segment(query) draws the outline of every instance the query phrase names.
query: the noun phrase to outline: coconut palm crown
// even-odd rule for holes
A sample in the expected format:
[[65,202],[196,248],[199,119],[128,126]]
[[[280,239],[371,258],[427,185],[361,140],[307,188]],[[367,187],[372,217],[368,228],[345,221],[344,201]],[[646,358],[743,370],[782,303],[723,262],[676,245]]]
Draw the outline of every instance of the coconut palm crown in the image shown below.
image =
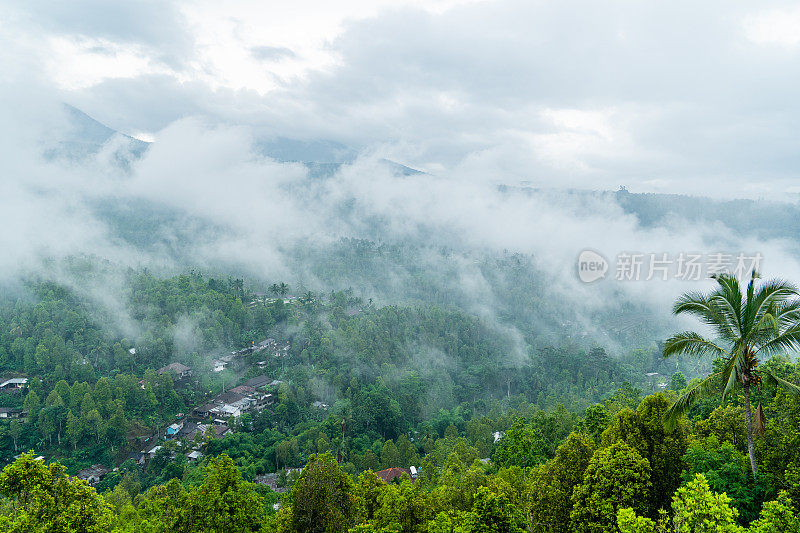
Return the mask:
[[735,388],[743,389],[749,459],[754,476],[758,472],[753,442],[754,424],[756,430],[763,431],[763,412],[759,402],[754,422],[750,400],[751,388],[761,386],[765,381],[774,384],[800,397],[800,388],[774,375],[764,367],[759,368],[760,359],[776,354],[794,352],[800,349],[800,296],[796,287],[782,280],[759,281],[758,273],[754,271],[745,289],[736,277],[728,274],[713,276],[718,286],[709,293],[691,292],[683,294],[676,302],[673,308],[674,315],[686,314],[696,317],[712,330],[713,338],[707,338],[693,331],[686,331],[674,335],[665,342],[663,354],[665,358],[678,355],[702,356],[711,355],[721,360],[721,370],[709,376],[678,398],[665,415],[666,428],[674,428],[679,418],[688,412],[694,402],[721,389],[723,398]]

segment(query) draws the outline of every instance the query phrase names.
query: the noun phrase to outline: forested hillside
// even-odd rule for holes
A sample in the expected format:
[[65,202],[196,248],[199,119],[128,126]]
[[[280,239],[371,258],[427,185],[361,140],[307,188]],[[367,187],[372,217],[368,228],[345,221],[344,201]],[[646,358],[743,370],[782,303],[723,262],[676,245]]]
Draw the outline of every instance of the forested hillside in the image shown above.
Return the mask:
[[[768,420],[763,436],[757,440],[762,472],[754,479],[749,473],[744,441],[741,397],[734,396],[712,410],[710,402],[672,431],[664,431],[662,417],[679,390],[643,397],[640,391],[625,386],[603,402],[573,415],[560,408],[547,412],[523,403],[501,413],[496,408],[484,415],[459,411],[458,417],[429,426],[428,433],[377,441],[358,466],[349,461],[353,456],[339,447],[340,424],[334,415],[296,437],[297,452],[310,452],[302,472],[279,476],[277,490],[290,485],[289,492],[278,493],[249,479],[282,436],[280,431],[253,426],[222,439],[208,439],[201,445],[209,458],[196,463],[187,463],[182,446],[168,446],[173,455],[154,458],[145,469],[128,462],[94,488],[66,476],[56,462],[47,467],[30,453],[20,458],[0,476],[7,514],[0,519],[10,531],[58,531],[77,522],[90,525],[86,531],[536,531],[724,531],[783,532],[798,531],[797,500],[799,492],[797,472],[800,413],[796,399],[766,388],[761,398]],[[773,359],[769,365],[783,377],[797,382],[800,372],[796,365]],[[152,470],[162,468],[157,484],[148,487]],[[74,510],[68,517],[54,511],[61,508]],[[493,435],[496,430],[505,431],[497,441]]]
[[[727,530],[788,531],[800,493],[797,399],[767,384],[755,392],[764,414],[763,433],[756,437],[759,475],[749,473],[741,393],[705,397],[671,430],[664,429],[664,414],[682,391],[690,390],[700,378],[666,371],[676,363],[662,360],[660,344],[618,353],[565,337],[556,345],[536,333],[513,335],[495,322],[452,305],[427,303],[380,305],[349,290],[318,294],[279,282],[256,287],[246,280],[191,272],[169,277],[76,259],[65,269],[113,286],[118,293],[101,301],[87,286],[38,277],[4,292],[0,315],[0,356],[5,386],[0,394],[0,443],[7,466],[0,480],[7,529],[57,531],[69,521],[52,510],[70,507],[97,531],[349,531],[655,531],[657,521],[715,519]],[[764,364],[783,380],[800,383],[800,368],[779,355]],[[209,415],[247,395],[264,401],[257,407]]]
[[[180,413],[187,413],[223,389],[260,373],[284,383],[275,392],[280,401],[272,411],[259,413],[254,423],[287,430],[330,413],[347,421],[349,433],[360,436],[357,452],[363,454],[375,438],[393,438],[416,431],[421,424],[433,424],[440,434],[452,419],[464,421],[472,411],[485,412],[525,401],[546,409],[562,404],[574,411],[602,398],[624,382],[649,385],[644,374],[654,358],[654,349],[613,355],[598,347],[588,349],[569,341],[556,345],[530,346],[480,318],[455,308],[426,304],[378,306],[348,291],[286,298],[255,293],[240,279],[205,277],[195,272],[162,279],[143,271],[127,271],[117,283],[120,291],[112,301],[96,301],[90,293],[51,281],[32,279],[23,287],[5,293],[0,311],[0,369],[7,378],[26,377],[26,387],[1,391],[2,407],[21,409],[25,415],[10,422],[2,450],[7,460],[21,449],[35,448],[72,462],[77,450],[84,450],[84,461],[119,462],[132,447],[131,439],[162,427]],[[213,372],[214,360],[269,337],[287,347],[280,355],[256,353],[237,356],[223,371]],[[156,370],[176,361],[195,370],[190,382]],[[301,465],[308,453],[296,456],[293,466]],[[277,463],[272,455],[264,458],[272,469]],[[81,264],[82,274],[96,268]],[[311,407],[314,402],[325,403],[325,409]]]

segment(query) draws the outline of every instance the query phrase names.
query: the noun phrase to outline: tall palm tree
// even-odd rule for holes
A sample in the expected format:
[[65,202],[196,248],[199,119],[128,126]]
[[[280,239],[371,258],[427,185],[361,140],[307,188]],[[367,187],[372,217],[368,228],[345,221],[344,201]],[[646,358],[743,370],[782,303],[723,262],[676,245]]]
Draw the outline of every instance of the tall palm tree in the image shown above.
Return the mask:
[[[711,375],[680,397],[665,414],[665,422],[668,428],[675,426],[679,418],[687,413],[695,401],[704,396],[721,390],[723,399],[736,387],[743,389],[749,459],[753,474],[758,473],[753,442],[754,422],[751,407],[751,388],[761,386],[766,380],[800,397],[800,388],[775,376],[767,369],[759,366],[760,357],[800,350],[800,295],[794,286],[782,280],[773,280],[757,283],[758,274],[754,271],[743,293],[743,285],[732,275],[713,276],[719,286],[708,294],[697,292],[684,293],[673,306],[673,314],[687,314],[697,318],[712,330],[714,338],[706,338],[695,332],[687,331],[671,336],[664,345],[664,357],[679,355],[699,356],[709,354],[721,360],[721,370]],[[755,423],[756,429],[763,430],[763,412],[759,401]]]
[[289,285],[283,282],[279,282],[281,283],[276,287],[278,287],[278,291],[281,296],[285,296],[288,293],[289,289]]
[[315,298],[315,294],[311,291],[307,291],[301,298],[301,302],[305,304],[309,304],[313,302]]

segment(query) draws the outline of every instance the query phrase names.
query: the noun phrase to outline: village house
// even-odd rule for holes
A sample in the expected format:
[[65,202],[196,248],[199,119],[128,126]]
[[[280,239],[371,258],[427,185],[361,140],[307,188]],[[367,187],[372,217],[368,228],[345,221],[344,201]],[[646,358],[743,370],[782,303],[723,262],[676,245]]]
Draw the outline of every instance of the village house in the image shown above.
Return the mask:
[[246,396],[232,391],[226,391],[228,392],[221,393],[214,397],[212,401],[219,405],[230,405],[237,404],[243,400],[250,399]]
[[394,467],[390,468],[376,472],[375,471],[375,475],[387,483],[390,483],[401,478],[405,474],[412,478],[412,470],[405,468]]
[[278,485],[279,473],[266,473],[268,474],[257,475],[254,479],[255,483],[262,484],[267,486],[274,492],[278,492],[280,493],[288,491],[286,487],[282,487]]
[[241,409],[230,404],[223,405],[217,406],[211,410],[211,415],[223,419],[223,420],[232,417],[236,418],[240,417],[242,413]]
[[274,380],[267,376],[263,375],[261,376],[257,376],[246,381],[241,385],[249,387],[255,390],[263,388],[270,384]]
[[184,439],[188,438],[188,435],[193,434],[197,428],[199,424],[194,422],[188,421],[184,421],[181,428],[176,435],[177,438]]
[[266,340],[262,341],[258,344],[258,348],[260,349],[264,349],[273,347],[277,346],[277,343],[275,339],[271,338],[267,338]]
[[147,450],[143,450],[142,454],[144,454],[146,460],[149,460],[153,458],[157,453],[157,452],[163,448],[161,445],[157,445]]
[[252,344],[242,349],[231,352],[231,355],[236,356],[248,355],[252,353],[256,353],[266,349],[271,349],[276,348],[277,344],[275,340],[271,338],[265,340],[258,343],[252,342]]
[[251,406],[254,410],[259,411],[263,410],[265,407],[273,404],[275,400],[274,396],[270,393],[261,390],[257,390],[251,386],[241,385],[230,390],[230,392],[234,392],[253,399],[256,402]]
[[141,452],[132,452],[128,455],[127,460],[132,460],[138,464],[143,465],[145,461],[145,455]]
[[101,464],[95,464],[90,467],[79,471],[76,475],[77,478],[86,481],[89,485],[93,486],[100,482],[111,470]]
[[192,433],[187,434],[187,439],[192,440],[199,434],[204,435],[210,426],[214,433],[214,438],[221,438],[231,432],[229,428],[223,425],[217,424],[198,424]]
[[266,407],[274,404],[276,399],[274,395],[266,390],[272,388],[281,382],[273,380],[267,376],[257,376],[246,381],[241,385],[231,390],[241,393],[251,398],[256,401],[252,407],[257,411],[261,411]]
[[275,401],[274,395],[261,389],[272,383],[271,377],[261,376],[252,379],[226,392],[221,393],[216,396],[208,403],[194,409],[193,413],[196,418],[206,419],[216,416],[221,422],[231,417],[238,418],[244,413],[252,410],[260,411]]
[[221,438],[232,432],[227,426],[217,424],[213,424],[211,427],[214,432],[214,438]]
[[200,451],[195,450],[187,454],[187,458],[190,462],[194,462],[200,459],[203,455]]
[[0,407],[0,419],[4,419],[21,418],[23,414],[22,409],[18,408]]
[[287,341],[285,345],[281,347],[277,347],[274,351],[274,356],[277,357],[285,357],[288,355],[290,347],[290,343]]
[[193,412],[195,416],[202,419],[206,419],[211,415],[211,411],[218,406],[216,403],[210,402],[194,409]]
[[208,426],[205,424],[195,424],[185,432],[182,432],[180,436],[182,440],[194,440],[198,435],[199,433],[201,436],[204,430],[202,429]]
[[259,411],[263,410],[265,407],[273,405],[276,401],[276,397],[270,393],[257,393],[255,396],[256,401],[255,410]]
[[234,355],[247,355],[253,353],[259,352],[266,349],[275,347],[276,343],[274,339],[270,338],[262,341],[257,344],[254,342],[249,346],[243,349],[237,351],[231,352],[233,356]]
[[28,378],[12,378],[2,381],[0,384],[0,390],[16,390],[24,388],[28,382]]
[[165,433],[167,438],[172,438],[176,437],[183,427],[185,422],[179,421],[168,426]]
[[231,392],[245,396],[252,395],[257,391],[253,388],[245,385],[240,385],[229,390]]
[[[14,456],[13,459],[16,460],[23,456],[26,452],[20,452],[20,453]],[[41,455],[39,455],[34,458],[34,460],[39,461],[44,461],[45,457]],[[33,450],[30,451],[33,452]]]
[[159,369],[157,372],[159,374],[172,373],[174,379],[181,380],[189,377],[193,374],[191,368],[187,366],[180,363],[175,362],[168,365]]
[[216,396],[213,401],[219,406],[211,410],[211,415],[216,414],[225,418],[232,416],[239,417],[242,413],[250,411],[256,406],[257,400],[251,396],[230,391]]

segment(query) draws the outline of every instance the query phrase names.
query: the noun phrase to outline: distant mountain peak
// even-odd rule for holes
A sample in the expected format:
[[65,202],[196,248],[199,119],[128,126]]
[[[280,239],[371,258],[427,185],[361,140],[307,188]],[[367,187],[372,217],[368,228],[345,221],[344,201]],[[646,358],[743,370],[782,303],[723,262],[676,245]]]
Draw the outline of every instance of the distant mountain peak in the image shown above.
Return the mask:
[[[278,136],[256,141],[254,147],[257,152],[281,162],[292,162],[304,164],[312,177],[328,177],[333,175],[344,165],[354,162],[359,157],[359,152],[336,141],[322,139],[302,140]],[[80,159],[97,154],[112,138],[119,137],[125,140],[125,147],[135,159],[140,157],[147,149],[152,144],[117,131],[96,120],[78,108],[65,103],[63,105],[69,127],[62,138],[57,143],[57,148],[49,150],[47,156],[57,158]],[[390,160],[382,160],[393,173],[400,175],[413,175],[422,172]]]

